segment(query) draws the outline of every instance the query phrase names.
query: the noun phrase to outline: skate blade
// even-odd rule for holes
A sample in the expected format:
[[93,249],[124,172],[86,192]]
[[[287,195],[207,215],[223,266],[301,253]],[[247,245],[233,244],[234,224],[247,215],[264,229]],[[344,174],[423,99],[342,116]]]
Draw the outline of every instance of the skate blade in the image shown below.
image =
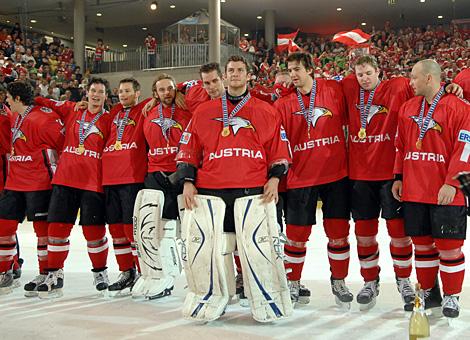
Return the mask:
[[12,286],[13,290],[15,288],[19,288],[21,285],[21,283],[19,279],[15,279],[13,282]]
[[244,297],[246,298],[240,298],[239,296],[239,305],[242,307],[250,307],[250,304],[248,298]]
[[155,295],[147,296],[149,295],[144,296],[149,300],[153,300],[158,299],[171,295],[173,288],[173,287],[165,289],[163,292],[162,292]]
[[62,289],[56,289],[56,290],[49,292],[41,292],[43,291],[38,292],[38,297],[41,299],[52,299],[59,298],[63,296],[63,292]]
[[25,291],[24,296],[28,298],[33,297],[38,297],[38,291]]
[[367,311],[373,308],[376,304],[376,299],[373,299],[372,301],[366,304],[358,304],[360,305],[359,309],[361,310],[359,311]]
[[296,303],[302,305],[306,305],[310,303],[310,298],[308,297],[303,297],[299,296],[298,301],[297,299]]
[[351,309],[351,302],[344,302],[340,300],[336,295],[335,297],[335,301],[337,306],[341,309],[348,311]]
[[456,326],[456,321],[457,317],[453,318],[451,317],[446,317],[446,319],[448,327],[453,328]]
[[127,297],[133,294],[132,293],[130,289],[131,288],[126,288],[122,290],[113,291],[109,291],[108,289],[108,293],[109,297],[116,298],[120,298]]
[[426,309],[425,308],[425,312],[428,317],[435,318],[439,318],[443,316],[442,311],[442,309],[439,305],[438,307],[434,307]]

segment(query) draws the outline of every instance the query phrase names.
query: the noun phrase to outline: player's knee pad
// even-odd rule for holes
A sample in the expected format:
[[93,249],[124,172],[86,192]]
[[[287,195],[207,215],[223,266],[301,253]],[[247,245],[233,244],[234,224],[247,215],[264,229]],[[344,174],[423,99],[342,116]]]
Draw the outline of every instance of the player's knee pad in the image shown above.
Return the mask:
[[235,280],[232,256],[231,254],[235,248],[235,235],[231,233],[224,233],[223,227],[225,212],[225,203],[221,198],[209,196],[196,195],[195,200],[198,207],[185,211],[182,226],[182,258],[189,290],[183,306],[183,317],[190,319],[209,321],[217,319],[223,312],[230,299],[235,293]]
[[368,220],[359,220],[355,221],[355,235],[358,236],[364,236],[364,237],[377,235],[378,231],[378,219],[372,219]]
[[6,236],[15,235],[16,232],[18,227],[18,221],[14,220],[12,220],[0,219],[0,237],[2,236]]
[[356,236],[357,241],[357,245],[363,247],[368,247],[377,245],[377,243],[376,236]]
[[311,232],[312,226],[304,226],[288,224],[286,228],[286,237],[287,235],[288,242],[293,242],[297,243],[302,244],[305,246],[306,242],[308,242]]
[[263,203],[260,195],[239,198],[235,200],[234,210],[237,246],[242,266],[245,293],[249,301],[254,319],[260,322],[269,322],[292,315],[293,308],[287,283],[287,278],[283,261],[283,254],[279,234],[279,227],[277,221],[276,208],[274,202],[267,204]]
[[386,222],[388,233],[391,238],[402,238],[406,237],[405,232],[404,225],[404,221],[401,217],[396,219],[390,219],[386,220]]
[[342,239],[346,238],[347,240],[349,233],[349,221],[345,219],[324,219],[323,224],[324,222],[324,226],[325,232],[326,234],[329,239]]
[[39,238],[43,237],[47,237],[48,233],[48,222],[46,221],[34,221],[33,224],[33,228],[37,237]]
[[463,245],[464,244],[464,240],[458,239],[447,239],[438,238],[434,239],[435,244],[441,254],[443,251],[456,249],[460,249]]
[[84,237],[89,242],[87,243],[99,242],[103,240],[105,238],[106,230],[104,225],[88,225],[82,227]]
[[412,243],[411,237],[409,237],[405,236],[405,237],[398,238],[392,237],[391,240],[391,245],[395,247],[406,247],[411,245]]
[[67,241],[73,227],[73,225],[72,224],[62,223],[49,223],[48,230],[48,235],[49,241],[54,243],[55,241],[60,242]]
[[461,246],[457,248],[451,249],[439,249],[440,258],[445,260],[449,260],[458,259],[462,258],[463,254]]
[[348,237],[344,237],[346,238],[341,238],[335,239],[329,238],[328,245],[334,247],[341,247],[348,246],[349,244]]

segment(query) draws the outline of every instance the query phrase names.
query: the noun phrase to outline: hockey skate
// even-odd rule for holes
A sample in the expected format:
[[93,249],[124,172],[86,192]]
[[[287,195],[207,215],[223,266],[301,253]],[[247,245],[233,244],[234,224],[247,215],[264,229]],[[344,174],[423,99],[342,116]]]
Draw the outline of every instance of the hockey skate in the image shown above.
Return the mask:
[[353,301],[353,296],[345,284],[345,280],[343,279],[336,279],[330,278],[332,292],[335,297],[335,301],[338,306],[344,308],[348,310],[350,310],[351,306],[351,302]]
[[415,294],[415,293],[409,278],[396,278],[397,289],[401,295],[402,300],[404,304],[404,307],[403,307],[405,311],[413,311],[414,306]]
[[238,297],[240,306],[245,307],[249,307],[249,302],[245,294],[244,290],[244,286],[242,273],[238,273],[236,277],[236,294]]
[[0,273],[0,295],[4,295],[12,293],[14,286],[14,277],[12,272],[11,270],[3,273]]
[[363,287],[356,297],[357,302],[360,304],[360,310],[363,311],[368,310],[374,307],[376,303],[376,297],[378,297],[380,284],[379,283],[379,277],[375,280],[371,281],[366,281]]
[[301,285],[299,280],[288,280],[288,285],[290,292],[292,303],[304,304],[308,304],[310,301],[310,294],[311,296],[310,290],[303,285],[302,283]]
[[452,324],[452,321],[459,316],[460,307],[459,304],[459,296],[455,295],[445,295],[442,304],[442,313],[445,318],[446,316],[449,326],[453,325]]
[[44,282],[37,287],[38,295],[40,299],[57,298],[63,296],[63,292],[62,292],[64,277],[63,268],[58,270],[49,272]]
[[104,294],[106,292],[104,291],[108,289],[109,284],[109,280],[106,269],[98,271],[95,271],[93,268],[92,273],[93,271],[94,280],[94,284],[97,290],[98,291]]
[[133,285],[135,281],[136,275],[136,271],[134,267],[128,270],[120,273],[117,281],[109,286],[108,289],[110,296],[116,297],[119,296],[126,296],[130,294]]
[[429,311],[431,312],[426,314],[432,314],[436,312],[438,312],[437,308],[441,308],[442,298],[440,290],[439,282],[436,278],[435,284],[433,288],[424,290],[424,304],[425,310]]
[[18,261],[19,267],[16,269],[12,269],[13,279],[14,279],[13,284],[13,288],[17,288],[20,287],[21,284],[19,279],[21,278],[22,272],[22,265],[24,261],[22,258],[19,258]]
[[45,282],[47,275],[43,274],[38,274],[34,279],[29,282],[25,284],[24,288],[25,294],[24,292],[25,297],[34,297],[38,296],[38,286]]

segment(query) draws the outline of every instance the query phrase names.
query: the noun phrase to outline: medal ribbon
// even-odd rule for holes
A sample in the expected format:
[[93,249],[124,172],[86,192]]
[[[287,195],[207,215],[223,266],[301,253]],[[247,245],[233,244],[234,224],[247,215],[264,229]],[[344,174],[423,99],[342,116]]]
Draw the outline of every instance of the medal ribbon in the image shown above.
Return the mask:
[[311,90],[309,104],[308,111],[306,110],[302,99],[302,95],[298,89],[297,90],[297,96],[298,102],[304,117],[307,123],[307,127],[308,133],[309,133],[314,114],[314,107],[316,95],[316,88],[317,84],[316,80],[313,80],[313,85]]
[[21,127],[24,121],[28,115],[31,111],[33,107],[33,105],[31,105],[27,107],[22,116],[20,113],[16,118],[13,129],[12,130],[12,147],[16,141],[18,135]]
[[[418,120],[418,124],[420,131],[418,140],[422,141],[427,130],[434,111],[439,101],[444,93],[444,87],[441,87],[438,93],[435,98],[434,98],[428,111],[425,118],[424,117],[425,103],[426,99],[424,98],[423,98],[419,116]],[[424,119],[424,124],[423,121],[423,117]]]
[[233,118],[243,107],[249,100],[251,96],[249,92],[236,106],[231,112],[229,117],[227,102],[226,92],[224,92],[222,96],[222,100],[223,120],[223,125],[224,129],[229,127],[229,119]]
[[[167,143],[168,145],[169,143],[170,130],[171,126],[167,127],[169,128],[164,127],[163,107],[164,106],[160,103],[158,107],[159,117],[161,123],[161,127],[162,133]],[[172,104],[171,109],[171,115],[170,119],[173,120],[175,109],[175,104]]]
[[116,142],[121,142],[123,135],[124,130],[127,125],[128,121],[129,114],[131,110],[131,108],[127,108],[124,112],[125,112],[124,117],[121,119],[120,120],[118,115],[118,121],[117,138]]
[[380,80],[379,80],[375,88],[370,92],[366,106],[364,108],[365,91],[361,86],[360,91],[360,113],[361,125],[361,129],[366,129],[367,121],[367,120],[375,93],[381,82]]
[[79,145],[84,145],[85,137],[91,130],[95,125],[99,118],[103,115],[104,111],[104,110],[97,114],[95,116],[89,124],[87,128],[84,132],[84,128],[86,115],[87,110],[85,110],[82,115],[79,125]]

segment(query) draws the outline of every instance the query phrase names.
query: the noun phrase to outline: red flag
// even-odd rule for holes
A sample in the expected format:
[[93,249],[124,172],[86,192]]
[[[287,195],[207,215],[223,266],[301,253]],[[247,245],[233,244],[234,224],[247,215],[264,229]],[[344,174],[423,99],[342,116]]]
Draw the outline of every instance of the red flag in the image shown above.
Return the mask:
[[364,32],[360,29],[356,29],[348,32],[340,32],[334,35],[332,41],[339,42],[349,46],[352,46],[360,44],[365,42],[370,39],[370,35]]
[[298,29],[297,31],[292,33],[286,34],[278,34],[277,39],[277,48],[278,52],[289,50],[290,46],[294,46],[298,47],[294,42],[295,39],[299,31]]

